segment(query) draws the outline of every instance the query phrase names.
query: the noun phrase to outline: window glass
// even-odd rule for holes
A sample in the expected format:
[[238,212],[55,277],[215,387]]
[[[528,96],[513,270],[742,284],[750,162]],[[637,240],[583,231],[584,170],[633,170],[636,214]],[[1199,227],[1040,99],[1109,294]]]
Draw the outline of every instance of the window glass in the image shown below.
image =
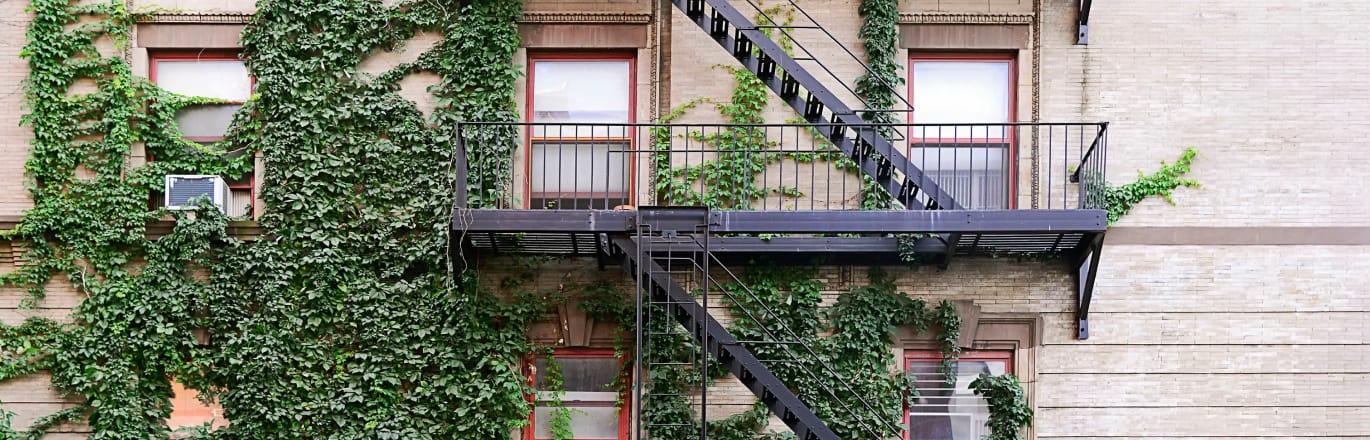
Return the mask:
[[533,60],[530,89],[533,122],[546,124],[533,126],[530,130],[529,170],[528,185],[530,207],[537,209],[608,209],[631,203],[632,155],[631,127],[624,125],[632,120],[631,109],[632,70],[630,60]]
[[237,102],[247,101],[251,92],[251,83],[246,66],[242,61],[234,60],[156,60],[156,78],[159,86],[169,91],[183,95],[215,98]]
[[949,194],[965,209],[1004,209],[1008,207],[1010,180],[1009,167],[1012,163],[1013,128],[1003,124],[1011,121],[1012,69],[1010,60],[977,59],[973,60],[915,59],[911,67],[912,78],[913,120],[915,124],[955,124],[948,125],[916,126],[909,131],[909,159],[945,192]]
[[[1010,71],[1009,62],[957,61],[918,61],[913,62],[913,101],[915,123],[997,123],[1008,122]],[[936,132],[928,132],[926,136],[935,136]]]
[[[566,406],[571,407],[571,429],[576,439],[618,439],[619,421],[619,414],[620,410],[611,405],[607,406],[578,406],[567,403]],[[545,439],[552,438],[548,421],[551,419],[554,408],[542,406],[537,406],[535,410],[534,419],[536,420],[534,436],[538,439]]]
[[[592,357],[586,358],[574,357],[563,357],[556,360],[562,369],[563,390],[570,392],[615,392],[612,384],[618,376],[620,371],[618,359],[613,357]],[[545,390],[547,363],[546,358],[539,358],[536,362],[536,372],[535,381],[539,390]]]
[[222,137],[227,131],[234,115],[241,106],[234,104],[217,104],[213,105],[198,105],[188,106],[177,111],[175,119],[185,137]]
[[[571,429],[576,439],[618,439],[620,435],[620,420],[622,409],[616,404],[619,397],[614,384],[620,373],[621,362],[618,358],[606,355],[591,357],[556,357],[562,373],[561,406],[570,410]],[[538,358],[535,362],[534,385],[539,390],[533,416],[533,438],[538,439],[552,439],[549,422],[554,416],[555,407],[547,404],[556,396],[548,389],[546,377],[548,367],[547,358]]]
[[930,440],[980,440],[991,433],[985,425],[989,415],[987,403],[983,397],[975,395],[969,384],[983,373],[998,375],[1008,372],[1008,360],[1006,354],[998,359],[985,359],[963,358],[957,363],[955,383],[949,386],[943,374],[940,360],[910,360],[908,364],[909,373],[914,375],[920,396],[908,412],[909,439]]
[[216,402],[206,403],[199,401],[199,391],[185,388],[181,383],[172,381],[171,385],[173,394],[171,399],[172,411],[167,421],[168,427],[174,431],[181,430],[189,430],[210,423],[216,428],[225,426],[229,423],[224,416],[222,408]]
[[534,63],[534,85],[533,90],[534,122],[577,122],[624,123],[629,121],[630,63],[625,61],[538,61]]
[[629,163],[626,143],[605,143],[601,142],[576,144],[539,142],[532,145],[532,190],[537,193],[565,193],[570,198],[577,193],[592,197],[620,197],[627,187]]
[[[226,101],[226,103],[189,105],[176,111],[174,119],[183,136],[202,145],[209,145],[223,140],[236,113],[252,93],[252,82],[244,62],[236,59],[225,59],[219,54],[193,56],[154,54],[150,65],[154,79],[159,87],[171,92],[192,97],[205,97]],[[252,172],[231,181],[229,198],[225,201],[228,214],[233,217],[251,215],[254,196],[252,185]],[[161,206],[161,196],[154,196],[153,206]]]

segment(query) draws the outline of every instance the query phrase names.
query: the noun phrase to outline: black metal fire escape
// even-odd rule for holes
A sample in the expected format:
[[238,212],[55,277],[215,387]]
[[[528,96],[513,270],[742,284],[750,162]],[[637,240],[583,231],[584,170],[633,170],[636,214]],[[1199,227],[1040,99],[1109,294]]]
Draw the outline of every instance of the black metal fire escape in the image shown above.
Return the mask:
[[832,123],[822,133],[847,156],[854,160],[864,172],[872,177],[907,209],[961,209],[956,201],[906,158],[880,130],[871,129],[855,110],[845,103],[825,85],[816,78],[759,27],[726,0],[673,0],[674,4],[739,62],[810,123]]
[[[726,0],[672,0],[678,9],[798,113],[816,130],[908,210],[898,211],[714,211],[685,207],[654,208],[638,207],[636,211],[600,210],[466,209],[466,191],[458,187],[452,227],[464,249],[596,256],[601,264],[618,263],[638,282],[637,398],[635,413],[638,431],[673,428],[645,423],[641,410],[648,399],[669,397],[651,393],[649,369],[671,367],[676,361],[695,366],[703,375],[710,360],[721,364],[803,440],[837,440],[837,435],[766,365],[774,359],[760,359],[747,347],[760,343],[794,344],[795,349],[818,357],[788,329],[768,330],[768,341],[740,341],[709,313],[711,294],[730,295],[715,275],[728,257],[838,255],[876,265],[899,259],[898,240],[885,234],[926,234],[941,238],[942,261],[954,255],[1045,254],[1075,257],[1081,338],[1087,338],[1087,312],[1107,218],[1100,208],[1104,160],[1101,152],[1090,158],[1101,144],[1107,124],[1101,124],[1087,151],[1077,147],[1078,162],[1060,168],[1078,186],[1079,196],[1061,194],[1061,209],[969,211],[901,152],[907,145],[892,142],[886,130],[866,122],[857,114],[871,109],[854,109],[807,71],[800,61],[818,61],[808,57],[794,58],[767,35],[766,28],[784,30],[780,25],[757,26]],[[669,336],[674,330],[697,341],[699,350],[692,360],[663,361],[646,352],[650,338]],[[851,412],[875,413],[859,394],[846,389],[840,406]],[[464,136],[458,124],[458,181],[466,181]],[[889,421],[857,419],[872,439],[890,430],[875,426]],[[792,237],[764,240],[746,234],[818,234],[830,237]],[[706,419],[708,391],[697,397],[700,419]],[[700,439],[707,437],[707,422],[692,426]],[[836,375],[812,365],[803,374]],[[624,132],[645,133],[656,127],[623,127]],[[668,319],[682,327],[650,326]],[[835,237],[831,234],[874,234],[882,236]],[[1080,134],[1079,145],[1088,144],[1083,130],[1065,132]],[[670,154],[637,150],[643,154]]]
[[[731,373],[802,440],[837,439],[836,435],[767,365],[784,362],[792,373],[807,376],[817,389],[807,391],[832,399],[840,409],[853,413],[878,414],[878,410],[845,380],[837,380],[840,389],[829,388],[819,376],[839,377],[800,336],[778,319],[770,305],[763,304],[711,251],[710,228],[719,218],[703,208],[685,207],[642,207],[635,214],[635,234],[610,236],[608,250],[638,282],[637,362],[639,378],[649,378],[648,372],[683,365],[690,365],[701,375],[699,383],[708,383],[710,359]],[[762,340],[740,341],[709,313],[710,296],[730,301],[761,304],[761,308],[734,319],[749,319],[752,323],[773,322],[770,326],[761,325]],[[663,426],[640,415],[658,399],[681,398],[676,395],[664,395],[652,389],[648,379],[636,383],[635,419],[640,420],[639,435],[657,428],[697,431],[700,439],[707,438],[707,424],[684,426]],[[674,329],[683,329],[683,333],[697,342],[700,348],[690,360],[678,359],[653,353],[652,338],[680,336]],[[878,438],[884,433],[898,431],[888,420],[870,420],[857,416],[855,421],[869,438]],[[785,347],[762,360],[748,347]],[[707,390],[698,396],[699,419],[707,420]],[[660,320],[671,320],[681,326],[664,325]]]
[[[703,209],[669,208],[665,210],[644,209],[638,210],[637,233],[633,236],[615,236],[610,241],[616,253],[621,256],[625,270],[634,276],[639,286],[638,311],[640,319],[637,329],[639,377],[647,377],[647,372],[680,364],[681,360],[672,359],[652,361],[657,357],[650,353],[651,337],[671,337],[670,326],[650,325],[653,319],[670,319],[678,322],[701,347],[700,354],[688,363],[706,376],[710,358],[720,363],[777,415],[801,440],[837,439],[836,435],[759,359],[710,314],[706,305],[715,280],[708,274],[711,260],[708,247],[708,211]],[[663,240],[670,241],[685,236],[703,245],[689,252],[654,253],[653,244]],[[650,407],[654,399],[671,398],[638,388],[637,410]],[[689,278],[694,286],[703,293],[699,301],[676,278],[682,276]],[[707,418],[707,392],[700,396],[700,419]],[[643,421],[639,432],[660,428],[638,416],[637,420]],[[705,426],[702,422],[699,428],[699,438],[706,437]],[[638,380],[639,387],[651,385]],[[657,261],[666,260],[665,266]]]

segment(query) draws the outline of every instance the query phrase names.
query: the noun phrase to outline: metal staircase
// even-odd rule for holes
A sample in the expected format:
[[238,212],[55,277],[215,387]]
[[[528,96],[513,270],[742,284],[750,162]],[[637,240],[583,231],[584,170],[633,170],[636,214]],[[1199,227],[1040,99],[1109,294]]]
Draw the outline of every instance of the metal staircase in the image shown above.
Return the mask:
[[[777,319],[774,311],[762,302],[710,252],[709,211],[702,208],[676,207],[668,208],[643,208],[638,212],[636,234],[610,236],[610,250],[623,261],[623,267],[638,281],[637,366],[635,419],[640,421],[637,438],[646,438],[641,431],[663,438],[707,438],[707,424],[660,423],[645,415],[665,406],[658,399],[688,397],[662,391],[680,388],[660,383],[699,385],[701,392],[695,395],[698,420],[707,420],[709,373],[720,366],[733,375],[803,440],[837,440],[836,434],[767,365],[784,362],[789,373],[817,380],[820,376],[837,379],[840,390],[823,386],[799,392],[837,403],[839,408],[852,414],[868,438],[880,438],[880,432],[895,432],[897,427],[879,425],[889,421],[863,419],[856,411],[857,407],[874,414],[874,407],[823,361],[803,339]],[[744,318],[758,324],[770,322],[771,329],[762,324],[762,340],[739,341],[708,311],[711,293],[716,299],[761,304],[761,310],[746,312]],[[668,353],[654,352],[656,338],[676,338],[693,341],[692,347]],[[698,376],[686,377],[672,368],[687,366]],[[754,350],[769,346],[767,359],[760,359]],[[731,292],[723,287],[726,282],[738,287]]]
[[785,102],[810,123],[831,124],[822,127],[823,134],[839,149],[908,209],[962,209],[951,195],[941,189],[933,179],[909,161],[881,131],[881,127],[869,124],[827,87],[813,76],[794,58],[764,32],[764,28],[786,28],[781,25],[758,26],[725,0],[672,0],[676,7],[780,97]]

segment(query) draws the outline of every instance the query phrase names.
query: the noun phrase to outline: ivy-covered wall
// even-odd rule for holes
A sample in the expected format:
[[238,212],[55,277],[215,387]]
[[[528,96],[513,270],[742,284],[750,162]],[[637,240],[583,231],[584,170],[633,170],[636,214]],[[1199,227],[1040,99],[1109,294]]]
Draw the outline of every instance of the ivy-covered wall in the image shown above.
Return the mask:
[[[527,330],[548,313],[548,300],[582,295],[596,285],[546,284],[542,261],[532,260],[454,279],[450,275],[475,263],[449,257],[450,195],[462,182],[451,181],[450,130],[456,120],[517,120],[519,67],[508,62],[519,45],[515,24],[522,4],[508,0],[465,2],[275,1],[262,4],[243,36],[244,51],[258,83],[258,93],[239,117],[229,143],[190,150],[171,124],[171,113],[197,99],[169,95],[132,73],[137,69],[121,54],[136,14],[120,1],[77,7],[56,0],[34,0],[25,53],[28,81],[22,87],[32,148],[24,153],[34,206],[8,242],[31,244],[25,263],[0,279],[37,307],[65,308],[43,299],[45,292],[75,286],[75,312],[0,327],[0,384],[40,383],[46,370],[68,407],[37,406],[15,418],[24,429],[6,435],[36,437],[46,430],[90,430],[99,438],[166,437],[170,382],[180,382],[218,400],[233,425],[202,436],[226,438],[501,438],[524,423],[528,412],[522,358],[539,350]],[[953,340],[946,328],[955,316],[941,299],[974,299],[992,313],[1069,311],[1069,283],[1058,264],[1029,262],[1006,270],[1000,263],[972,262],[950,274],[923,269],[892,269],[889,276],[828,284],[780,270],[750,273],[748,281],[771,286],[768,299],[796,304],[789,318],[807,328],[822,353],[852,375],[897,369],[889,328],[913,326]],[[247,242],[225,234],[226,220],[209,212],[177,214],[178,228],[159,240],[148,240],[147,222],[170,215],[142,205],[165,172],[233,174],[247,172],[247,162],[222,154],[241,147],[261,153],[265,163],[263,238]],[[698,80],[724,86],[691,98],[690,74],[671,84],[677,104],[710,102],[687,116],[712,121],[778,122],[789,118],[749,76],[723,66],[696,65]],[[843,13],[851,35],[861,35],[870,55],[891,56],[894,2],[871,0]],[[502,167],[516,145],[512,131],[471,132],[472,160],[500,177],[513,171]],[[880,398],[881,411],[869,417],[893,419],[908,388],[898,375],[874,375],[856,387]],[[375,53],[395,49],[418,34],[438,37],[436,43],[404,63],[375,70],[361,69]],[[714,424],[721,438],[751,438],[766,430],[765,411],[750,411]],[[467,188],[473,205],[499,205],[501,187]],[[414,78],[423,76],[432,108],[412,103]],[[139,148],[159,158],[151,164],[129,166],[121,159]],[[677,25],[683,48],[703,33]],[[1024,402],[1008,399],[1009,414],[1023,415]],[[694,200],[742,208],[746,200]],[[0,429],[9,424],[8,407],[0,402]],[[729,62],[715,46],[704,46],[712,59]],[[97,89],[73,94],[71,85],[88,82]],[[838,429],[854,433],[854,420],[843,420]],[[1009,417],[1004,426],[1020,426],[1026,419]],[[623,317],[598,308],[604,319]],[[880,69],[899,69],[887,58]],[[832,413],[831,402],[814,405]]]

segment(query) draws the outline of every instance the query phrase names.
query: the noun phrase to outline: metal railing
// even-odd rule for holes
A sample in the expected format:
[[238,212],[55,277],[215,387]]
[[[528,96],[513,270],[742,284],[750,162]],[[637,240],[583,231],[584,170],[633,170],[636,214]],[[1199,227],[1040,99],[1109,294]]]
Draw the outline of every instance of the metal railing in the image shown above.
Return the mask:
[[[879,159],[858,151],[856,158],[848,157],[830,143],[828,133],[858,139],[860,130],[878,130],[890,138],[905,139],[897,147],[921,173],[919,179],[934,183],[952,196],[963,209],[1101,209],[1104,205],[1107,123],[890,124],[886,125],[784,124],[522,123],[462,123],[457,126],[458,182],[466,182],[466,191],[458,191],[458,203],[473,208],[526,209],[628,209],[637,205],[700,206],[726,210],[854,210],[881,198],[884,191],[862,172],[856,161]],[[885,170],[891,178],[902,179],[907,170]],[[914,199],[926,202],[926,195],[918,194]]]

